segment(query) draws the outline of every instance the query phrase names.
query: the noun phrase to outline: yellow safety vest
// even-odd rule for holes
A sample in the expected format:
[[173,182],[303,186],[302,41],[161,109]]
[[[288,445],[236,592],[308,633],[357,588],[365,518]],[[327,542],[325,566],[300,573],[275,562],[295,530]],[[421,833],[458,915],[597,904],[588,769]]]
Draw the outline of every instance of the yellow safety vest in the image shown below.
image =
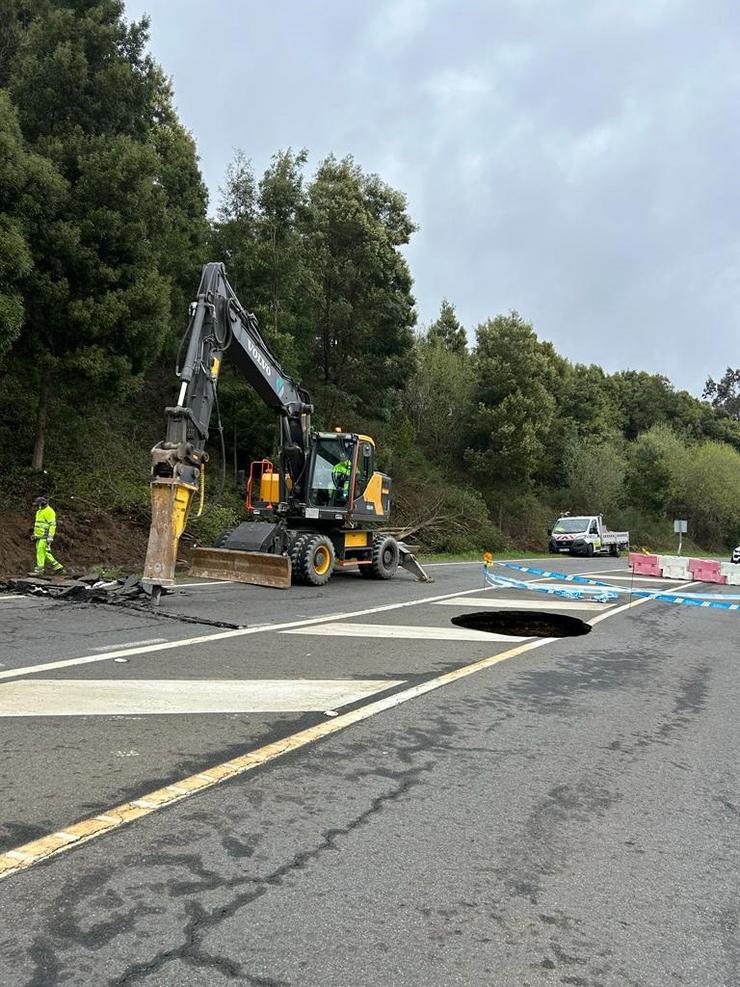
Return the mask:
[[36,513],[33,532],[34,538],[54,538],[56,530],[56,516],[55,511],[48,505],[40,508]]

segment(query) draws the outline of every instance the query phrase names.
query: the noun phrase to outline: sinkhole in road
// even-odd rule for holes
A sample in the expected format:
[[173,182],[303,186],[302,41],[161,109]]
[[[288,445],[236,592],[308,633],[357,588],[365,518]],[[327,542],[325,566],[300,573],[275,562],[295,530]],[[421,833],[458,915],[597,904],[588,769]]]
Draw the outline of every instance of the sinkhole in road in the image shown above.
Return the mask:
[[451,622],[458,627],[517,637],[546,637],[559,638],[584,635],[590,633],[592,627],[587,623],[577,618],[562,614],[531,611],[503,610],[505,611],[488,611],[463,614],[452,618]]

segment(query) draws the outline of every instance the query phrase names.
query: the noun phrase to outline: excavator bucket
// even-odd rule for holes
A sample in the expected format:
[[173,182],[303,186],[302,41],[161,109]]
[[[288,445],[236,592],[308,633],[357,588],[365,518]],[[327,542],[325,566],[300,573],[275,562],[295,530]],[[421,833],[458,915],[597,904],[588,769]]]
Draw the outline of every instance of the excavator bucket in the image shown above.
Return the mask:
[[227,580],[275,588],[288,589],[291,584],[291,561],[286,556],[267,553],[214,548],[199,548],[194,551],[191,575],[197,577]]

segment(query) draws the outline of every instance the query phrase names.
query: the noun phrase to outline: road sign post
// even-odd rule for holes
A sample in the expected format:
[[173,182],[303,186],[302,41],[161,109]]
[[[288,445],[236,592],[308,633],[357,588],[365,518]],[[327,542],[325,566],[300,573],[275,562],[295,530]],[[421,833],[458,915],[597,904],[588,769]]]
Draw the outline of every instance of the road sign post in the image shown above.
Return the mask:
[[679,534],[678,555],[681,556],[682,550],[682,538],[683,534],[687,533],[687,520],[674,520],[674,533]]

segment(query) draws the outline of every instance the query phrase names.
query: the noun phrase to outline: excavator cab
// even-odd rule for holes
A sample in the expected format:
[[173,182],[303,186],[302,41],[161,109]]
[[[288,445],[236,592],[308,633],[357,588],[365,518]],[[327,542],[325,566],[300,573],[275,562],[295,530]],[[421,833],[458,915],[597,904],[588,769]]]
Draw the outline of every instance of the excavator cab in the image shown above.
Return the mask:
[[305,467],[305,478],[295,485],[287,471],[281,472],[271,460],[264,459],[252,462],[247,485],[247,510],[254,515],[274,514],[285,517],[295,524],[304,519],[333,523],[387,517],[390,509],[390,478],[375,471],[375,443],[369,436],[336,431],[315,433]]

